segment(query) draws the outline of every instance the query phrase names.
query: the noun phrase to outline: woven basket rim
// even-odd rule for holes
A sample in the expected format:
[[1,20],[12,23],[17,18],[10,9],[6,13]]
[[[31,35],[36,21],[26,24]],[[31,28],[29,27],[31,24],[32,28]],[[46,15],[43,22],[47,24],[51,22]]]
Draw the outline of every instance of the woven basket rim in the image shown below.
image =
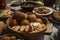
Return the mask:
[[22,33],[30,33],[31,35],[31,33],[35,34],[36,33],[42,32],[47,29],[49,22],[47,18],[45,17],[41,17],[43,18],[47,21],[47,25],[44,27],[45,28],[40,31],[34,32],[24,32],[16,31],[11,28],[11,26],[9,26],[9,21],[12,17],[12,16],[8,18],[6,22],[8,29],[9,29],[15,32]]

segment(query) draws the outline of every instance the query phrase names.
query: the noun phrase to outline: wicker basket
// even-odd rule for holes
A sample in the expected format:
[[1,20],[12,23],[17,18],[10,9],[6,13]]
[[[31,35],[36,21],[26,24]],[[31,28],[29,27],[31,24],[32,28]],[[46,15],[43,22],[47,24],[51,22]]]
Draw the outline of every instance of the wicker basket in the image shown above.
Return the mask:
[[40,38],[43,34],[49,25],[48,26],[49,22],[48,19],[44,17],[40,17],[43,21],[46,26],[45,27],[45,28],[40,31],[36,32],[27,32],[29,33],[23,32],[23,33],[15,31],[13,29],[12,30],[10,25],[9,27],[9,21],[13,18],[11,17],[7,19],[6,23],[8,28],[10,32],[22,34],[23,35],[30,38],[30,40],[38,40],[38,38]]

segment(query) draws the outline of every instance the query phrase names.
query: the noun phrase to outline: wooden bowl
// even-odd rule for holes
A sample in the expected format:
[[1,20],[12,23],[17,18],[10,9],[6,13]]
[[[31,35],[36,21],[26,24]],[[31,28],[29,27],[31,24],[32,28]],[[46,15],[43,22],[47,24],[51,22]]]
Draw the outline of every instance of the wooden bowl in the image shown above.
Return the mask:
[[[41,18],[43,22],[46,26],[40,31],[34,32],[20,32],[14,31],[13,28],[12,30],[10,25],[9,27],[9,23],[12,18],[11,16],[10,18],[8,18],[6,22],[8,29],[12,32],[20,33],[25,36],[30,38],[30,40],[37,40],[42,34],[43,36],[43,34],[47,28],[49,23],[48,19],[44,17],[38,17]],[[39,35],[40,35],[40,36],[39,37]]]

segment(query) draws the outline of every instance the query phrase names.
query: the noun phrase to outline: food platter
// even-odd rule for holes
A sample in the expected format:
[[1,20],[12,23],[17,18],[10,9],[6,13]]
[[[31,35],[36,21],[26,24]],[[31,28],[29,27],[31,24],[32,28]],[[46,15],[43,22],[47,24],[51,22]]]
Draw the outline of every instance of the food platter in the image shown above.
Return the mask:
[[7,18],[13,15],[13,11],[10,10],[12,9],[4,9],[6,10],[1,10],[0,13],[0,18]]
[[51,15],[53,13],[53,9],[49,7],[48,7],[40,6],[42,7],[38,7],[33,10],[33,14],[34,13],[39,16],[44,16]]

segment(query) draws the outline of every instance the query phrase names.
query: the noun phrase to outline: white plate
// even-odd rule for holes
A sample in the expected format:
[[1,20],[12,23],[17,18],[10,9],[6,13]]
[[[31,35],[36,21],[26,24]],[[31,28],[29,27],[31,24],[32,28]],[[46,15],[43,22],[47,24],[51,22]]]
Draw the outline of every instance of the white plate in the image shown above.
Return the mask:
[[[49,7],[43,7],[49,9],[50,12],[46,14],[40,14],[36,12],[33,10],[33,14],[34,13],[39,16],[45,16],[49,15],[53,13],[53,9]],[[42,7],[36,7],[38,8],[34,8],[37,9]]]
[[10,5],[16,2],[17,1],[12,1],[11,3],[7,4],[7,8],[8,7],[11,9],[16,10],[20,10],[21,8],[21,6],[11,7]]

